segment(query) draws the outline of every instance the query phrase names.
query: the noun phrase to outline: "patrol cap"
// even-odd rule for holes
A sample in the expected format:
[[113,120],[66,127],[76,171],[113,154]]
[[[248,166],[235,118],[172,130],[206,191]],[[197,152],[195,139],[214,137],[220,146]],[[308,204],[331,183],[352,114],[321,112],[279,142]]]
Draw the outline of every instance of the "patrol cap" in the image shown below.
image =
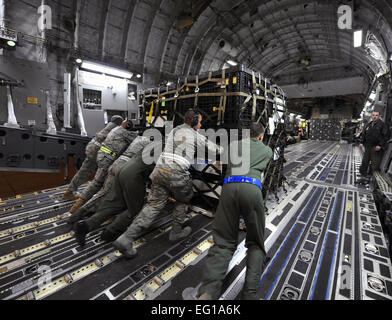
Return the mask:
[[111,118],[111,122],[112,122],[118,125],[121,125],[124,121],[123,117],[119,116],[120,115],[116,115]]

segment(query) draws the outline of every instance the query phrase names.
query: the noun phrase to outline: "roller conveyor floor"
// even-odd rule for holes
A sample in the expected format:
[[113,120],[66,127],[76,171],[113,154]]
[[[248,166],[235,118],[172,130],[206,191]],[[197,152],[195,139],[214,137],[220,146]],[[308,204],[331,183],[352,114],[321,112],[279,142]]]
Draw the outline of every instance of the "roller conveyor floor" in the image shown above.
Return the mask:
[[[267,254],[266,267],[259,284],[258,294],[261,299],[281,300],[335,300],[392,299],[392,271],[390,258],[370,186],[356,185],[357,175],[362,156],[358,148],[344,143],[311,141],[289,146],[286,153],[285,175],[290,186],[286,192],[279,191],[279,202],[272,195],[267,204],[265,243]],[[154,300],[181,300],[184,288],[196,287],[199,283],[208,250],[213,244],[211,236],[212,219],[195,211],[190,212],[186,223],[192,227],[193,234],[182,242],[173,244],[168,241],[171,220],[166,212],[158,220],[134,245],[138,248],[138,255],[135,259],[127,260],[109,244],[100,242],[100,229],[88,235],[85,248],[81,249],[77,244],[66,221],[72,202],[63,202],[60,197],[65,186],[0,201],[0,299],[33,299]],[[221,299],[236,299],[243,284],[246,264],[245,232],[240,231],[238,248],[230,264],[228,273],[224,283]]]

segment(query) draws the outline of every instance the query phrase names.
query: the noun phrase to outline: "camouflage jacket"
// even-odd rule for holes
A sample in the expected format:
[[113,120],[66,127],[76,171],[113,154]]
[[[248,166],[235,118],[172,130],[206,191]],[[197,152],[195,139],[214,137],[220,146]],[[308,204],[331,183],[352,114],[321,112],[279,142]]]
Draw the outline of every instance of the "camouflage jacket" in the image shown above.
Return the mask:
[[113,123],[114,122],[109,122],[105,127],[105,128],[98,132],[94,138],[89,142],[86,148],[86,156],[95,160],[97,156],[97,154],[101,146],[101,144],[112,130],[117,127],[117,124]]
[[108,135],[104,142],[102,143],[102,147],[111,151],[112,155],[111,155],[106,152],[102,151],[102,148],[99,150],[98,154],[99,158],[103,157],[103,156],[111,158],[116,158],[121,155],[138,136],[138,132],[132,131],[127,130],[121,126],[119,126],[111,131]]
[[211,142],[204,136],[200,134],[190,126],[187,124],[183,124],[173,129],[170,133],[166,142],[164,151],[160,156],[157,162],[157,167],[164,168],[184,170],[188,170],[190,166],[194,161],[196,153],[199,147],[202,151],[206,149],[211,152],[220,154],[223,153],[223,148]]
[[128,158],[132,158],[135,155],[143,151],[144,148],[151,143],[150,139],[147,138],[143,136],[138,136],[130,145],[124,152],[122,155],[128,157]]
[[101,144],[107,137],[108,135],[112,130],[118,126],[118,125],[112,122],[109,122],[105,127],[105,128],[98,132],[93,139],[94,140],[99,143]]

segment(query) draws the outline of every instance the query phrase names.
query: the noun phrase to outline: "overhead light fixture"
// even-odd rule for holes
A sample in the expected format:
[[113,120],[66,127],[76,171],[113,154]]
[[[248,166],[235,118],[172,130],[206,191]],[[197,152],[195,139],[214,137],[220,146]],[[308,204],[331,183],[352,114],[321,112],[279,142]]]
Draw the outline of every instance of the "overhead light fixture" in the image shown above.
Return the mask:
[[133,73],[132,73],[128,71],[122,70],[91,62],[83,61],[85,62],[82,62],[81,68],[84,69],[101,73],[127,79],[131,79],[133,77]]
[[355,49],[356,47],[360,47],[362,46],[363,38],[363,30],[356,30],[358,31],[354,31],[354,45]]
[[228,60],[227,63],[232,66],[237,66],[238,63],[232,60]]

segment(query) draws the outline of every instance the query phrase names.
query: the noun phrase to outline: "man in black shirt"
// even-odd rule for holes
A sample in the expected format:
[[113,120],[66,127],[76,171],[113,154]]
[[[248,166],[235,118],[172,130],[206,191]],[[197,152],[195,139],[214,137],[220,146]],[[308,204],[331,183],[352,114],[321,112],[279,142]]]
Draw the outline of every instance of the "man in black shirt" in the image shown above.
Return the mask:
[[362,164],[360,168],[360,173],[363,177],[367,176],[369,164],[371,162],[372,173],[380,170],[380,166],[384,150],[386,150],[388,141],[390,137],[390,131],[389,129],[380,118],[380,112],[374,111],[372,114],[372,121],[367,125],[366,125],[362,134],[362,142],[360,147],[365,147],[365,152],[363,158]]

